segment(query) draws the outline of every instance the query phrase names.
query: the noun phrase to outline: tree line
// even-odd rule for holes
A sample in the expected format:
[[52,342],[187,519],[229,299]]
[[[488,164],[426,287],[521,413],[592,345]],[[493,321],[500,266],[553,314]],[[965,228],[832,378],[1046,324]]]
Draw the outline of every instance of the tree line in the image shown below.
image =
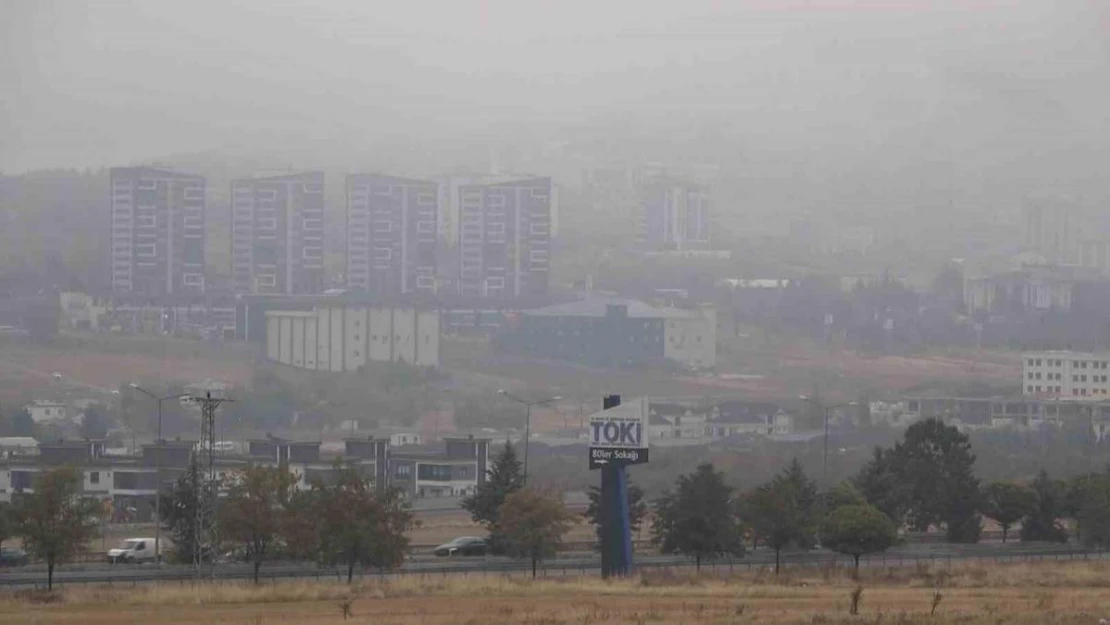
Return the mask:
[[402,563],[409,543],[407,533],[414,523],[413,515],[400,490],[395,488],[377,488],[373,480],[353,465],[337,464],[327,478],[315,478],[307,489],[297,488],[300,477],[285,466],[251,466],[226,474],[220,486],[222,494],[216,507],[217,535],[220,539],[221,554],[198,553],[195,521],[202,492],[197,470],[190,470],[181,476],[161,504],[162,520],[173,538],[173,557],[181,563],[218,557],[251,562],[256,583],[264,561],[281,558],[316,561],[322,564],[345,567],[349,583],[356,567],[373,567],[383,571],[395,568]]
[[[345,567],[349,583],[356,567],[374,567],[384,571],[401,565],[409,542],[406,534],[413,524],[413,516],[399,489],[379,489],[354,466],[337,465],[329,480],[314,480],[308,489],[297,489],[299,477],[284,467],[249,466],[227,474],[222,481],[216,517],[219,544],[200,554],[203,562],[223,558],[251,562],[256,583],[264,561],[283,557]],[[30,492],[21,493],[12,504],[0,507],[0,542],[19,536],[29,554],[47,563],[47,583],[51,588],[55,566],[83,552],[96,535],[104,510],[98,501],[82,495],[82,473],[70,466],[39,473]],[[194,469],[183,474],[168,493],[162,493],[162,521],[172,537],[171,559],[185,564],[197,560],[196,521],[202,485]]]
[[[662,552],[690,555],[699,567],[705,559],[743,556],[749,548],[765,547],[774,550],[776,572],[784,549],[822,547],[851,557],[857,570],[862,556],[884,551],[899,542],[902,532],[941,531],[950,542],[969,543],[980,540],[984,517],[992,519],[1002,528],[1004,542],[1019,522],[1022,541],[1076,541],[1094,548],[1110,544],[1110,470],[1058,481],[1042,471],[1033,480],[981,483],[974,473],[975,458],[967,435],[935,418],[914,423],[892,447],[876,448],[870,461],[852,479],[821,489],[795,460],[767,482],[745,492],[730,487],[723,473],[707,463],[682,476],[649,505],[642,490],[633,483],[628,489],[630,520],[635,532],[650,518],[651,539]],[[253,563],[255,581],[264,562],[279,557],[345,567],[349,582],[357,566],[389,570],[402,564],[414,518],[400,490],[379,488],[355,466],[338,464],[326,479],[316,479],[305,489],[287,467],[248,466],[225,476],[217,509],[219,553],[202,553],[201,561],[223,556]],[[561,492],[528,485],[514,447],[508,442],[493,460],[486,479],[461,505],[486,529],[491,552],[530,559],[534,576],[539,562],[555,553],[568,530],[582,518],[566,509]],[[46,562],[50,585],[55,565],[83,550],[96,531],[101,506],[82,496],[80,471],[62,467],[37,475],[32,491],[20,495],[15,504],[0,508],[0,542],[18,535],[30,553]],[[201,489],[195,468],[183,474],[161,501],[162,521],[173,539],[173,558],[184,563],[197,560],[195,524]],[[592,488],[585,519],[597,526],[600,492]]]
[[876,448],[870,461],[852,478],[821,491],[796,460],[768,482],[746,492],[736,492],[710,463],[701,465],[691,474],[683,475],[654,502],[653,540],[663,552],[694,556],[698,566],[704,558],[744,555],[748,545],[773,548],[777,572],[783,548],[809,549],[819,545],[852,558],[857,570],[861,556],[884,551],[897,543],[902,532],[942,531],[949,542],[972,543],[980,541],[984,516],[997,522],[1006,541],[1011,528],[1021,523],[1020,540],[1068,542],[1070,525],[1081,544],[1101,548],[1110,542],[1110,469],[1065,481],[1053,479],[1043,470],[1031,481],[1002,481],[982,484],[974,472],[975,457],[967,435],[937,419],[926,419],[909,426],[902,439],[890,448]]

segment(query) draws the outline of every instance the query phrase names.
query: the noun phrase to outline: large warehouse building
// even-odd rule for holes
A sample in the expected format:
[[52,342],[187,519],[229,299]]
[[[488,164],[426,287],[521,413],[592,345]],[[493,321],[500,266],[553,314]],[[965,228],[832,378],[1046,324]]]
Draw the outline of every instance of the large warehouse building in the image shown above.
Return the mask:
[[368,362],[401,362],[420,366],[437,367],[439,362],[440,317],[438,311],[347,304],[318,305],[312,310],[270,310],[266,312],[266,353],[270,360],[302,368],[335,372],[356,370]]
[[594,366],[612,366],[621,367],[663,363],[669,361],[684,367],[699,369],[711,368],[716,365],[716,317],[714,309],[707,307],[692,310],[651,306],[641,301],[613,298],[593,298],[585,300],[522,312],[517,327],[499,337],[500,346],[508,352],[531,357],[568,360]]

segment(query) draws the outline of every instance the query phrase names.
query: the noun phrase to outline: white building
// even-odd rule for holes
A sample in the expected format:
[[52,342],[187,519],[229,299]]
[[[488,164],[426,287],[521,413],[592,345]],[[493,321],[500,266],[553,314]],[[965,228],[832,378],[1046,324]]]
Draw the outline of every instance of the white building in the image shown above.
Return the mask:
[[35,400],[24,407],[30,414],[33,420],[36,424],[47,423],[57,423],[65,420],[67,416],[67,406],[64,402],[60,402],[51,400]]
[[1022,378],[1023,394],[1028,397],[1045,397],[1106,399],[1110,390],[1110,352],[1094,353],[1070,351],[1042,351],[1024,353],[1022,359]]
[[419,433],[411,432],[400,432],[390,434],[388,435],[390,447],[418,446],[422,444],[422,438]]
[[32,437],[0,437],[0,458],[7,458],[11,456],[30,455],[37,455],[38,451],[38,441]]
[[762,436],[789,435],[794,433],[794,417],[775,403],[742,400],[720,400],[707,405],[703,400],[691,399],[665,399],[637,398],[621,404],[629,405],[639,402],[648,413],[648,431],[650,439],[663,446],[687,443],[705,443],[715,440],[739,436]]
[[318,305],[312,310],[281,311],[271,310],[266,312],[266,339],[267,355],[270,360],[302,368],[335,372],[356,370],[368,362],[401,362],[420,366],[437,367],[439,362],[440,318],[436,310],[425,311],[408,308],[375,307],[355,304]]

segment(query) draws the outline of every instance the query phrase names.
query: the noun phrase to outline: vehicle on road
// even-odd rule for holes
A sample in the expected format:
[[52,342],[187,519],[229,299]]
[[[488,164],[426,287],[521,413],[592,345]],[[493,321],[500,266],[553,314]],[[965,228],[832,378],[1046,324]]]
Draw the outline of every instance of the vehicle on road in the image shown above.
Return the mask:
[[153,562],[159,559],[155,552],[155,540],[151,538],[130,538],[123,541],[120,547],[108,550],[107,559],[109,563],[134,563]]
[[52,374],[51,372],[51,377],[55,380],[62,380],[63,376],[60,372],[53,372]]
[[488,550],[488,543],[487,539],[478,537],[459,537],[449,542],[438,546],[433,551],[434,555],[441,557],[466,556],[483,556],[487,554]]
[[15,566],[22,566],[29,563],[29,556],[23,549],[5,547],[0,549],[0,567]]

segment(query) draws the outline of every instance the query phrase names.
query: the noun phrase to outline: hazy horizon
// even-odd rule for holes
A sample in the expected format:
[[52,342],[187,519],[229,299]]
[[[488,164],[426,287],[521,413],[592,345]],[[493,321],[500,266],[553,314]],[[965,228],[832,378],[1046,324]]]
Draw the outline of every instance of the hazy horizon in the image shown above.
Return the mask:
[[770,2],[577,2],[359,3],[139,3],[17,2],[0,7],[7,53],[0,170],[10,174],[41,168],[94,167],[134,163],[190,153],[259,154],[298,166],[387,161],[386,146],[405,146],[450,164],[452,151],[472,156],[476,146],[531,151],[552,143],[601,141],[610,155],[650,156],[638,147],[721,164],[723,178],[745,179],[788,172],[815,186],[848,178],[899,177],[911,169],[924,186],[1000,188],[1015,183],[1032,192],[1078,184],[1080,196],[1109,196],[1100,178],[1109,156],[1110,9],[1097,2]]

